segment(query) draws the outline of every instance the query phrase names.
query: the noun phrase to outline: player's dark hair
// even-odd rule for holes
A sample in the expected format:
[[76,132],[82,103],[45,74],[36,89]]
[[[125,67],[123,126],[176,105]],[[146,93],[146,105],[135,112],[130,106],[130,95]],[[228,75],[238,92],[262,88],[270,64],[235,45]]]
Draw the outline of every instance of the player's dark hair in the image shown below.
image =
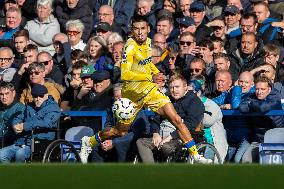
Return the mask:
[[133,27],[133,24],[137,22],[146,22],[148,26],[148,23],[149,25],[148,18],[145,16],[143,16],[136,14],[132,17],[131,22],[131,27]]

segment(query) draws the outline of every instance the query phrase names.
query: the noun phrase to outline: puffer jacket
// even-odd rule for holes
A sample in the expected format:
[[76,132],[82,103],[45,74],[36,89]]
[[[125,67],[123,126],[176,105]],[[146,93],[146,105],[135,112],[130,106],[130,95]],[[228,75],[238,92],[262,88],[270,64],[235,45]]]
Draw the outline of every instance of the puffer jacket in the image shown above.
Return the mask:
[[[282,108],[281,103],[281,99],[279,91],[275,89],[273,89],[270,93],[266,98],[262,100],[258,99],[257,98],[255,94],[253,94],[246,99],[248,100],[246,100],[240,104],[239,108],[242,113],[257,113],[264,114],[271,110],[281,110]],[[284,117],[282,116],[251,116],[249,120],[250,123],[253,127],[253,141],[259,142],[263,142],[264,135],[266,131],[272,128],[279,127],[283,127],[284,123]]]
[[[24,123],[24,129],[22,133],[17,134],[15,142],[16,145],[31,145],[31,130],[36,129],[53,128],[57,128],[59,119],[61,114],[61,111],[58,105],[54,100],[52,96],[49,96],[48,98],[39,108],[35,107],[34,103],[31,103],[27,105],[25,110],[20,113],[12,122],[12,126],[20,123]],[[37,134],[34,136],[35,138],[52,140],[55,139],[55,133],[53,132],[49,132],[47,133],[41,133]]]
[[239,106],[242,101],[244,100],[255,91],[255,88],[253,87],[246,93],[242,93],[242,89],[241,86],[234,86],[230,91],[226,91],[224,92],[219,96],[215,98],[213,98],[213,101],[218,105],[231,104],[232,109],[238,109]]
[[1,119],[0,128],[0,137],[4,137],[7,138],[7,137],[11,138],[14,134],[14,133],[11,128],[13,119],[22,112],[24,111],[25,106],[21,103],[15,100],[11,105],[7,106],[0,105],[0,121]]

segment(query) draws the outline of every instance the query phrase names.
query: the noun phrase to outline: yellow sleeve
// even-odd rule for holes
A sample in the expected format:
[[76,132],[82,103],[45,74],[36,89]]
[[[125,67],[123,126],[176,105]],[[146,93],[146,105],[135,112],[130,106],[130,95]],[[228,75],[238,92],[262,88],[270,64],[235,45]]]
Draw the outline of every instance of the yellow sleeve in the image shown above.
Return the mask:
[[156,67],[154,63],[151,63],[151,69],[153,74],[158,74],[160,72],[157,67]]
[[134,60],[134,55],[136,51],[135,46],[132,41],[128,41],[125,46],[122,58],[121,69],[121,79],[124,81],[152,81],[152,75],[148,74],[137,73],[132,71],[131,70],[132,65]]

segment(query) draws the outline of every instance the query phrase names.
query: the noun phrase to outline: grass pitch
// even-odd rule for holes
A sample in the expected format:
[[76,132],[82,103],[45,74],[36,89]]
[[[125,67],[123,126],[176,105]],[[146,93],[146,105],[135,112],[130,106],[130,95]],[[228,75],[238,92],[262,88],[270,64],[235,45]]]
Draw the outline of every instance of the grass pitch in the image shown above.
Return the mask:
[[232,165],[228,164],[222,165],[199,165],[177,164],[164,164],[146,165],[140,164],[136,165],[128,164],[90,164],[86,165],[56,164],[13,164],[9,165],[0,165],[0,185],[1,189],[16,189],[20,188],[31,189],[41,189],[45,188],[52,189],[88,189],[114,189],[118,188],[129,189],[148,189],[152,188],[159,189],[163,189],[167,188],[174,189],[178,189],[182,188],[189,189],[198,189],[202,188],[211,189],[218,189],[222,188],[233,189],[259,188],[272,189],[284,188],[284,166],[271,166],[249,165]]

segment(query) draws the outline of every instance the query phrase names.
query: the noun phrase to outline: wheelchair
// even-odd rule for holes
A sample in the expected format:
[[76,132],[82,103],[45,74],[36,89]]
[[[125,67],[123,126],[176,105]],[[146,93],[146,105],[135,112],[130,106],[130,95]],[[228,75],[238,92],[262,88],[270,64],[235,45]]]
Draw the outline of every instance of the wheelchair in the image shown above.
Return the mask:
[[[213,164],[223,164],[222,159],[217,149],[212,145],[204,141],[197,143],[196,146],[199,154],[204,156],[205,158],[210,159],[212,160]],[[166,157],[164,162],[167,163],[185,163],[194,164],[194,160],[192,156],[189,153],[187,148],[183,147],[178,147],[177,149],[168,156]],[[159,153],[154,153],[154,158],[158,161],[156,162],[161,162],[161,154]],[[140,159],[139,155],[136,155],[134,159],[133,164],[137,164],[137,163],[141,162],[141,157]]]

